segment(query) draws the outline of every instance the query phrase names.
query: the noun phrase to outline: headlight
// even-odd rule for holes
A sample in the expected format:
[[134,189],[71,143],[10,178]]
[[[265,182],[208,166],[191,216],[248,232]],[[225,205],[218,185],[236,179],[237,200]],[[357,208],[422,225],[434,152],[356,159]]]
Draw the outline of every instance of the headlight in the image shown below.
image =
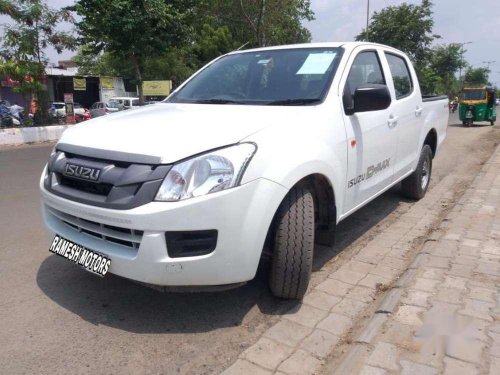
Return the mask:
[[157,194],[155,200],[160,201],[176,201],[204,195],[234,187],[239,184],[246,167],[256,150],[256,145],[249,143],[245,143],[221,149],[189,159],[174,165],[168,173]]

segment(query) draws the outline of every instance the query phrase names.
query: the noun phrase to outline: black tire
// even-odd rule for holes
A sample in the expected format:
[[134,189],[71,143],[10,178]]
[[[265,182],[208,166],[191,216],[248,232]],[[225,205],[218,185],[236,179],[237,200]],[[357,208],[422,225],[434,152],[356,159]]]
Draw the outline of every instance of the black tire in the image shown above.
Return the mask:
[[495,125],[495,121],[491,120],[493,121],[490,121],[490,125],[493,126]]
[[280,205],[275,219],[274,236],[269,284],[273,295],[280,298],[301,300],[305,295],[311,275],[314,245],[315,215],[313,196],[310,189],[304,186],[295,186],[288,194]]
[[409,176],[402,181],[402,194],[407,197],[412,199],[419,200],[424,197],[428,188],[430,182],[432,171],[432,151],[429,145],[424,145],[422,149],[416,170]]

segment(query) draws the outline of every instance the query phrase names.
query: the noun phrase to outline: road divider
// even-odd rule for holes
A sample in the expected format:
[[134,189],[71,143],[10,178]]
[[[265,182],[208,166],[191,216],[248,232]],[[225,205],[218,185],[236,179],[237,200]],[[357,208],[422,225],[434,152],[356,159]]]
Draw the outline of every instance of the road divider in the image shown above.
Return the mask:
[[55,125],[53,126],[30,127],[20,128],[14,128],[0,129],[0,146],[5,145],[18,145],[28,143],[33,143],[50,141],[54,141],[58,140],[66,129],[73,125]]

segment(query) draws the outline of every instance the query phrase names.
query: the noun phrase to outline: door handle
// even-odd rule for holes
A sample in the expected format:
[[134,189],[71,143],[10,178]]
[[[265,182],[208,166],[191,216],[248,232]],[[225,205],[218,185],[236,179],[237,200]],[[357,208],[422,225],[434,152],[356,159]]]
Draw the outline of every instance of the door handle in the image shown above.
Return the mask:
[[415,113],[417,117],[421,116],[423,109],[422,107],[417,106],[416,111],[415,109]]
[[393,127],[397,126],[398,118],[397,116],[391,115],[390,116],[388,120],[388,124],[389,128],[395,128]]

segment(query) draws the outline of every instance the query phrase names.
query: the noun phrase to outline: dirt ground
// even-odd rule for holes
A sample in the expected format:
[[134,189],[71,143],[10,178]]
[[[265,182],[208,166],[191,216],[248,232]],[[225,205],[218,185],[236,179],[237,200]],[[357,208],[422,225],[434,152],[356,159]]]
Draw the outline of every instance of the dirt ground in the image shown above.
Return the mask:
[[[48,144],[0,149],[0,278],[1,293],[0,306],[0,373],[12,374],[31,373],[171,373],[206,374],[217,373],[235,360],[238,354],[254,342],[266,328],[273,324],[281,313],[290,307],[290,303],[275,300],[268,291],[264,272],[260,272],[255,280],[238,289],[217,293],[187,294],[162,293],[111,275],[102,280],[49,253],[39,211],[38,178],[52,146]],[[337,268],[352,255],[353,249],[382,231],[399,218],[413,203],[401,198],[396,187],[339,224],[336,245],[332,248],[317,248],[312,284],[322,282],[326,270]],[[452,173],[456,181],[454,189],[461,190],[469,183],[500,141],[500,126],[481,126],[464,129],[453,115],[444,147],[435,159],[431,189]]]

